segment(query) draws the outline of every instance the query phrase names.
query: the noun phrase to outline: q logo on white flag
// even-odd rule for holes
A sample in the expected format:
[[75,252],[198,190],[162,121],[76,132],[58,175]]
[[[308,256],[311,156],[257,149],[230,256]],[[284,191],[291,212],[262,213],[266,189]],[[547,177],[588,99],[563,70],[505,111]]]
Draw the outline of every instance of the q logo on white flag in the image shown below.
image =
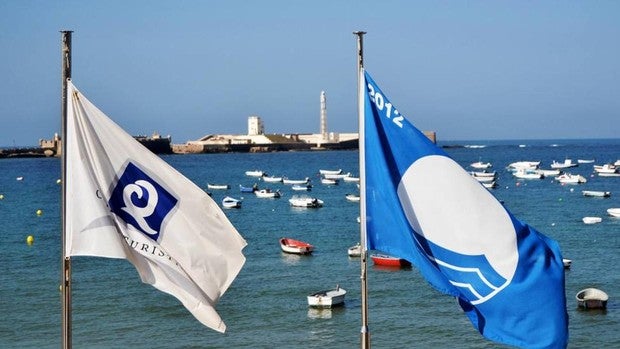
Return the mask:
[[432,155],[419,158],[405,171],[398,188],[398,195],[409,224],[414,229],[417,242],[427,255],[448,277],[450,282],[474,304],[484,303],[510,284],[517,268],[518,256],[516,230],[510,216],[501,204],[455,162],[446,156]]
[[158,241],[161,228],[163,221],[175,206],[178,200],[154,180],[134,164],[130,162],[126,167],[111,195],[109,202],[110,210],[124,221],[143,233],[154,241]]

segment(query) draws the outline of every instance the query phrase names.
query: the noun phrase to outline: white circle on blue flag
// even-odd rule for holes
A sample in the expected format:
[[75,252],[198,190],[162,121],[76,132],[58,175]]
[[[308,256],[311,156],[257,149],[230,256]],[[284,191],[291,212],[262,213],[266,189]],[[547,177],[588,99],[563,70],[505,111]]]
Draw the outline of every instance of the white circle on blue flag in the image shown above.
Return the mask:
[[[492,292],[480,295],[478,300],[471,303],[481,303],[491,298],[509,284],[515,273],[518,262],[517,238],[515,228],[508,213],[501,203],[468,173],[455,162],[447,156],[431,155],[418,158],[404,173],[398,188],[398,196],[409,224],[419,234],[432,243],[455,254],[466,256],[462,259],[467,261],[467,256],[484,256],[493,271],[505,279],[502,285],[492,285]],[[470,272],[477,269],[477,265],[455,265],[455,270]]]

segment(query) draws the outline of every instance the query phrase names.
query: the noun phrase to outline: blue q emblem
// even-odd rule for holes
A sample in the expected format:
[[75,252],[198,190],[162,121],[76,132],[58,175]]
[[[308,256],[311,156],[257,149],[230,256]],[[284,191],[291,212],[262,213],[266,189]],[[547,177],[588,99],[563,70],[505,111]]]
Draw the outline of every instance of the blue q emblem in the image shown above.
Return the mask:
[[162,223],[165,218],[170,212],[176,204],[178,200],[145,173],[132,163],[129,162],[112,193],[109,202],[110,210],[127,223],[131,225],[143,233],[154,241],[158,240]]

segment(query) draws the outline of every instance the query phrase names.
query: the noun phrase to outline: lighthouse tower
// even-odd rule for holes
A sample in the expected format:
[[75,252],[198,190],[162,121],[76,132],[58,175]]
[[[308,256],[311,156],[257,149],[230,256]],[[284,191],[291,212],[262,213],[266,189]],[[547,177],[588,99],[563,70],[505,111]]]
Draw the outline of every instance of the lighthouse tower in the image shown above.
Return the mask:
[[326,141],[328,140],[327,121],[326,100],[326,95],[324,91],[321,91],[320,96],[320,132],[323,140]]

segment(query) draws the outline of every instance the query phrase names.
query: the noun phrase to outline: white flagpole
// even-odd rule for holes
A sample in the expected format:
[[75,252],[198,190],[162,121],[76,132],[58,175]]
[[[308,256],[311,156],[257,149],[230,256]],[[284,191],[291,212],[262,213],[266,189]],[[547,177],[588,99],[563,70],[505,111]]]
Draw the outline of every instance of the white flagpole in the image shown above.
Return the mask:
[[67,217],[65,197],[66,198],[67,140],[67,79],[71,79],[71,37],[72,31],[61,31],[62,37],[62,47],[61,51],[62,69],[62,79],[61,132],[61,144],[60,148],[61,154],[61,183],[62,187],[61,210],[62,237],[61,262],[62,319],[62,349],[69,349],[72,347],[71,324],[72,320],[71,311],[71,258],[65,254],[66,248],[66,221]]
[[360,184],[360,244],[361,252],[360,256],[361,272],[360,276],[361,282],[361,313],[362,319],[360,348],[364,349],[370,349],[370,332],[368,326],[367,278],[366,222],[366,180],[365,169],[364,114],[364,86],[362,86],[364,81],[363,70],[363,35],[367,33],[363,31],[357,31],[352,33],[357,35],[358,63],[357,71],[358,75],[358,106],[359,160]]

